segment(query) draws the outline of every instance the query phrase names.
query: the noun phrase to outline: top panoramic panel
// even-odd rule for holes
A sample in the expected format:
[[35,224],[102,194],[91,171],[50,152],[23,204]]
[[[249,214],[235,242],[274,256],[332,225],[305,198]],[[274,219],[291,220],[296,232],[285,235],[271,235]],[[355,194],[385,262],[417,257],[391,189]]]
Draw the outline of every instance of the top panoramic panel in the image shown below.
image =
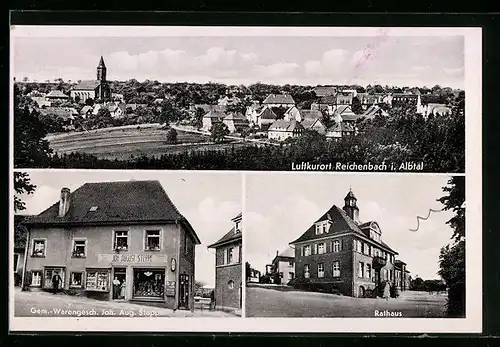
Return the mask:
[[480,30],[459,28],[356,28],[170,27],[14,26],[11,31],[11,50],[13,165],[17,168],[159,169],[206,170],[321,171],[422,172],[465,173],[467,147],[480,148]]

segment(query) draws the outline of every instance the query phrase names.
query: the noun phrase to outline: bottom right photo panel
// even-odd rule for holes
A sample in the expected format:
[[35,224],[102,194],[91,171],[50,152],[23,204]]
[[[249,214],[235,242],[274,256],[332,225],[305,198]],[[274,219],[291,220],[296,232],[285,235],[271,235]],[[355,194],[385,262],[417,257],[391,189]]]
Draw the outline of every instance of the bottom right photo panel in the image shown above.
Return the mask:
[[370,317],[429,318],[465,318],[466,287],[465,228],[465,176],[389,174],[328,174],[308,173],[278,174],[254,173],[246,175],[245,229],[246,292],[245,307],[246,317]]

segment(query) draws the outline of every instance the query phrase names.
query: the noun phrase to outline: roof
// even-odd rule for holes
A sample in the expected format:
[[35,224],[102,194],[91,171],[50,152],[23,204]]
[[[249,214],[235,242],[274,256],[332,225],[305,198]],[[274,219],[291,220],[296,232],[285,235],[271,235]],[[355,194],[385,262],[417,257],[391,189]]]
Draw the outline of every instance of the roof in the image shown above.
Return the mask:
[[263,102],[263,104],[291,104],[289,105],[295,104],[295,102],[291,95],[287,94],[270,94]]
[[441,114],[450,113],[451,111],[452,110],[448,107],[444,106],[438,106],[433,109],[433,113],[436,114]]
[[64,94],[62,91],[58,90],[53,90],[47,94],[46,97],[49,98],[68,98],[68,95]]
[[73,89],[74,90],[95,90],[100,84],[100,82],[99,81],[91,80],[86,80],[78,83]]
[[[343,199],[357,199],[352,190],[350,189],[345,198]],[[368,222],[367,223],[371,223],[372,221]],[[366,224],[366,223],[364,223],[360,225]]]
[[312,128],[318,121],[324,128],[325,126],[320,119],[316,119],[306,118],[301,122],[301,125],[306,129],[308,129]]
[[208,248],[216,248],[223,245],[227,244],[232,243],[242,242],[242,233],[240,232],[235,232],[235,226],[232,227],[230,231],[227,232],[224,236],[214,243],[208,246]]
[[88,105],[85,106],[81,108],[83,109],[80,110],[80,114],[84,114],[88,113],[88,112],[93,110],[93,107]]
[[317,86],[319,87],[315,87],[314,90],[313,90],[316,95],[316,96],[320,97],[329,95],[333,95],[336,93],[336,89],[335,87],[327,86]]
[[[324,234],[316,235],[315,228],[315,223],[324,220],[330,220],[331,222],[330,228],[328,234],[332,234],[346,232],[352,232],[357,235],[367,237],[359,227],[346,213],[346,212],[335,205],[334,205],[326,212],[314,223],[297,239],[289,244],[295,244],[300,242],[324,238]],[[369,239],[374,243],[391,252],[398,254],[382,241],[380,243],[372,239]]]
[[339,105],[334,112],[334,113],[342,115],[343,113],[346,114],[354,114],[354,113],[350,107],[349,105]]
[[318,110],[312,110],[303,109],[299,110],[301,117],[307,119],[323,119],[323,114]]
[[405,97],[414,98],[418,98],[418,95],[410,93],[395,93],[391,96],[396,97]]
[[336,122],[326,130],[328,131],[326,132],[354,132],[354,128],[351,124],[344,122]]
[[[103,225],[129,223],[176,222],[183,223],[192,234],[197,242],[201,243],[190,224],[174,205],[163,188],[159,181],[126,181],[86,183],[70,194],[70,207],[65,217],[59,217],[59,202],[56,202],[50,207],[38,215],[26,219],[25,224],[41,226],[64,225]],[[97,211],[90,211],[91,207],[97,206]]]
[[99,67],[106,67],[103,59],[103,56],[101,56],[100,59],[98,66]]
[[205,113],[207,113],[213,110],[219,112],[223,112],[226,110],[226,106],[224,105],[218,105],[200,104],[195,104],[194,107],[195,109],[198,108],[202,109]]
[[78,114],[78,112],[73,108],[53,107],[48,107],[40,109],[40,114],[46,116],[54,116],[63,118],[67,119],[68,118],[72,118],[73,116]]
[[381,114],[385,113],[385,111],[381,109],[381,107],[377,105],[371,105],[361,116],[363,117],[371,119],[371,118],[375,118],[376,115],[380,112]]
[[270,131],[272,130],[276,130],[293,131],[297,129],[303,129],[303,127],[300,123],[295,120],[287,121],[283,119],[281,119],[276,121],[272,124],[271,125],[268,130]]
[[270,119],[275,120],[277,119],[277,115],[273,112],[273,110],[267,107],[266,107],[259,113],[259,117],[262,119]]
[[277,255],[280,257],[289,257],[294,258],[295,256],[295,252],[293,248],[289,247]]
[[248,122],[245,116],[239,112],[232,112],[224,118],[224,120],[229,121],[246,122]]
[[318,104],[325,104],[332,105],[337,103],[337,99],[336,95],[329,95],[321,97],[318,101]]
[[222,119],[226,117],[227,116],[226,113],[218,111],[212,110],[211,110],[202,117],[205,118],[213,118]]
[[344,122],[355,121],[363,117],[360,115],[352,114],[348,113],[346,114],[342,114],[341,117]]
[[420,96],[421,100],[422,105],[423,104],[434,103],[438,104],[442,103],[443,99],[440,95],[428,94],[424,94]]

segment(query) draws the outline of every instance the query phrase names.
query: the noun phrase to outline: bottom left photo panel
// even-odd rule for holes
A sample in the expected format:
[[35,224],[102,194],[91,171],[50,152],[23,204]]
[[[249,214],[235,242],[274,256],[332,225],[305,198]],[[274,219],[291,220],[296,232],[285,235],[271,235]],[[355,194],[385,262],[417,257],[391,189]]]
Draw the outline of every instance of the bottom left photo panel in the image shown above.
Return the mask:
[[242,175],[237,173],[164,171],[16,170],[13,174],[14,185],[10,240],[12,273],[10,289],[11,317],[242,317]]

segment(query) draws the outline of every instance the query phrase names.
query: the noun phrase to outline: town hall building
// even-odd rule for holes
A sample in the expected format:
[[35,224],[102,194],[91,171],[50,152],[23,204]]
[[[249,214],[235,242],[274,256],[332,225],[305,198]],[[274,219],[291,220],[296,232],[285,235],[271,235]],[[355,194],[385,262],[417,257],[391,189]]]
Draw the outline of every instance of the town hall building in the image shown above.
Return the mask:
[[27,218],[22,222],[28,230],[23,279],[23,287],[28,287],[32,290],[51,290],[53,276],[57,274],[62,278],[62,290],[100,299],[113,300],[155,302],[164,303],[167,308],[193,310],[194,306],[195,254],[195,245],[200,244],[200,240],[189,222],[177,209],[166,193],[159,181],[120,181],[116,182],[87,183],[72,192],[67,188],[62,188],[59,201],[38,215]]
[[398,253],[383,241],[381,228],[376,221],[369,221],[362,223],[359,218],[359,210],[354,193],[350,190],[344,199],[344,207],[340,208],[334,205],[310,226],[311,227],[297,239],[289,244],[295,248],[295,276],[297,280],[309,282],[317,287],[330,292],[335,292],[354,297],[364,297],[373,295],[375,290],[380,288],[382,283],[387,280],[395,284],[395,257]]
[[99,62],[97,69],[97,73],[96,80],[81,81],[70,91],[70,95],[73,100],[77,100],[81,102],[86,102],[88,99],[104,101],[109,101],[111,98],[111,89],[107,80],[107,66],[106,68],[102,55]]

